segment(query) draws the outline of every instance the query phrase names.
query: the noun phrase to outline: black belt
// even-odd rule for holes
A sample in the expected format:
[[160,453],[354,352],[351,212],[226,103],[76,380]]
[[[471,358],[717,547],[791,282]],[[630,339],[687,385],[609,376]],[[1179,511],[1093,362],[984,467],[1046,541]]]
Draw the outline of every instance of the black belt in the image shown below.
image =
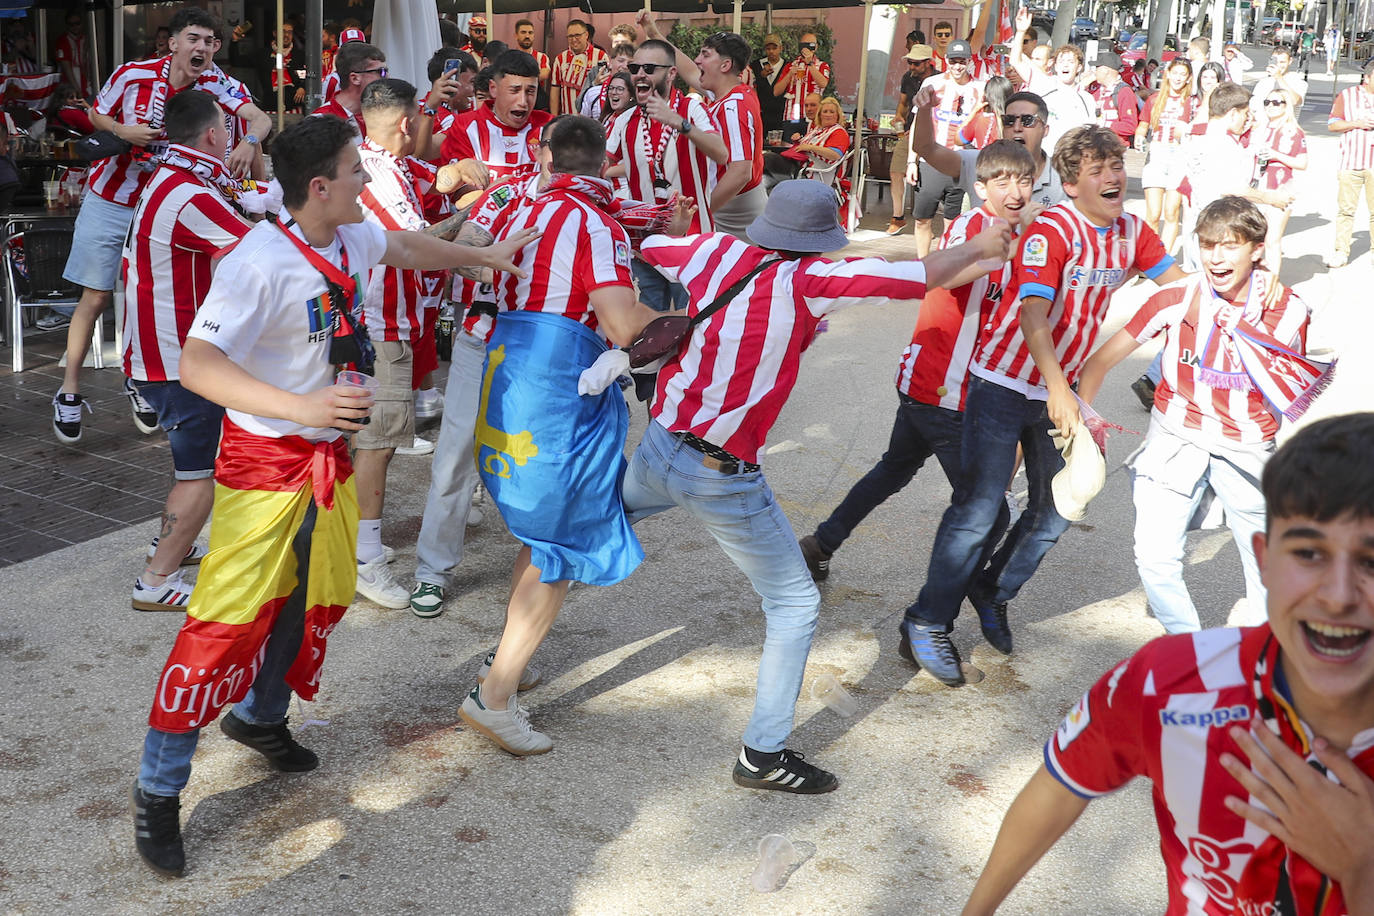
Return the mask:
[[744,461],[721,448],[695,435],[685,432],[670,433],[680,441],[702,454],[704,466],[727,475],[733,475],[737,473],[752,473],[760,470],[760,465]]
[[498,311],[495,303],[489,302],[474,302],[469,307],[467,314],[469,318],[473,318],[483,315],[488,315],[494,319],[498,316]]

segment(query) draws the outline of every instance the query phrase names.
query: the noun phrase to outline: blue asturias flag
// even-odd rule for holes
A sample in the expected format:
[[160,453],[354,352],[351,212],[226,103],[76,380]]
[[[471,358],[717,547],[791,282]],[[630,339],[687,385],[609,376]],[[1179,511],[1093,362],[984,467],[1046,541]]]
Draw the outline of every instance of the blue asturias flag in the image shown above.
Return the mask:
[[587,326],[558,315],[526,311],[502,312],[489,343],[475,431],[475,454],[481,476],[511,533],[532,549],[532,560],[546,583],[570,579],[596,585],[612,585],[628,577],[645,555],[627,519],[620,499],[629,411],[617,385],[594,397],[577,393],[578,377],[607,347]]

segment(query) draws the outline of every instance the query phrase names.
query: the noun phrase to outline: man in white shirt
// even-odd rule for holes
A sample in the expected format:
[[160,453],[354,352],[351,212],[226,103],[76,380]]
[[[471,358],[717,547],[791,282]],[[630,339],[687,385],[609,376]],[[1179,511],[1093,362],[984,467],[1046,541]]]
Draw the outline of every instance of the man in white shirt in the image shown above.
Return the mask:
[[1295,113],[1301,108],[1308,88],[1306,80],[1297,72],[1291,69],[1292,53],[1286,45],[1276,45],[1271,55],[1266,70],[1266,75],[1257,81],[1254,88],[1251,103],[1251,107],[1257,119],[1263,114],[1262,103],[1274,89],[1281,89],[1289,93],[1292,109]]

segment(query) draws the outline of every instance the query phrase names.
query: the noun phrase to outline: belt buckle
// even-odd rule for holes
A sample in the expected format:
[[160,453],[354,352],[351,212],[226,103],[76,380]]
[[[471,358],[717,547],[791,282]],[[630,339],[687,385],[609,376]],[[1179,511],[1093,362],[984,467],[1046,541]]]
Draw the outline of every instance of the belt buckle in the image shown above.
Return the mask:
[[723,474],[732,475],[736,473],[738,469],[737,463],[732,461],[723,460],[702,454],[702,465]]

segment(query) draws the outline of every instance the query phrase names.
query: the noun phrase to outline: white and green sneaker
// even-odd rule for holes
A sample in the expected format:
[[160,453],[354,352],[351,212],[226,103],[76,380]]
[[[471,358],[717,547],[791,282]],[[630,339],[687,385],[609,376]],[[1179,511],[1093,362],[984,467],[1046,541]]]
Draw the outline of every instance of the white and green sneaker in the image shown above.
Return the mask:
[[417,582],[410,595],[410,604],[412,611],[417,617],[426,618],[438,617],[443,611],[444,589],[440,586],[425,582]]

